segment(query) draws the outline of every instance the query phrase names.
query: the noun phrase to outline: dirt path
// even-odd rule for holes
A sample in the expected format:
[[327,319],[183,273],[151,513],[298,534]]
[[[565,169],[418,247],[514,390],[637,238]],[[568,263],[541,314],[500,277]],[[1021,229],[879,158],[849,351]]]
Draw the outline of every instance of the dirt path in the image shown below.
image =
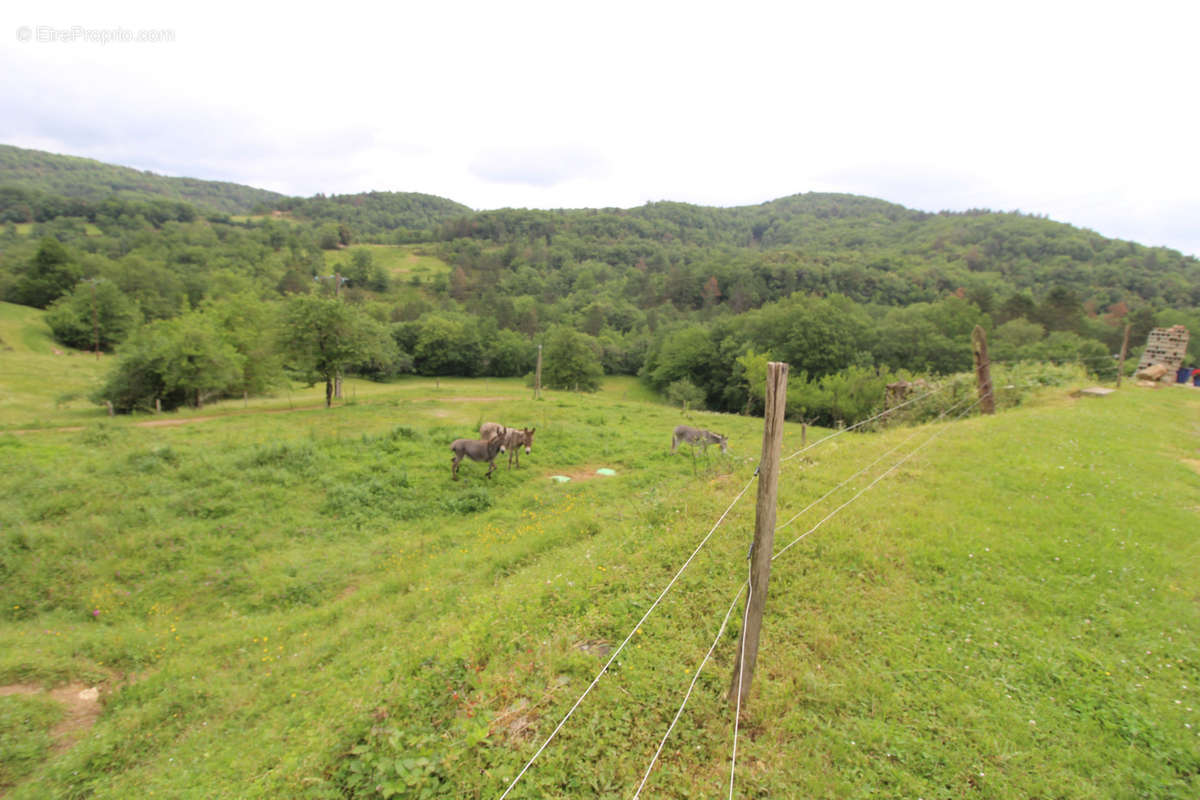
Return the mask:
[[[324,404],[284,409],[265,409],[234,411],[210,416],[178,418],[165,418],[133,423],[134,427],[152,428],[178,426],[199,423],[212,420],[245,415],[288,413],[324,409]],[[480,402],[498,402],[510,399],[506,397],[476,397],[454,396],[452,397],[435,397],[413,398],[408,401],[415,403],[426,402],[442,402],[457,403]],[[86,426],[67,426],[62,427],[0,431],[0,435],[6,434],[21,435],[49,432],[78,432],[84,430]],[[433,416],[449,416],[446,412],[434,412]]]
[[0,696],[48,694],[52,699],[65,706],[65,715],[51,730],[51,736],[54,742],[53,751],[57,753],[68,749],[93,725],[101,713],[100,694],[98,687],[89,687],[83,684],[70,684],[47,690],[41,686],[33,684],[13,684],[0,687]]
[[[173,418],[158,419],[133,423],[133,427],[149,428],[178,426],[214,420],[247,415],[288,413],[324,409],[325,405],[315,405],[285,409],[268,409],[246,410],[201,417]],[[5,434],[21,435],[48,432],[76,432],[84,430],[86,426],[68,426],[64,427],[0,431],[0,435]]]

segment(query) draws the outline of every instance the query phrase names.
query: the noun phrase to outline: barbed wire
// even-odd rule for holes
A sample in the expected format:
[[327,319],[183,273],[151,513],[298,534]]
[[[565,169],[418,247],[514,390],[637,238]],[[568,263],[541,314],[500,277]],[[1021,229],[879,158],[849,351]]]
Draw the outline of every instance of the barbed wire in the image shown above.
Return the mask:
[[757,478],[757,471],[728,506],[648,609],[621,643],[614,651],[589,685],[575,702],[567,713],[497,800],[504,800],[581,704],[649,616],[661,602],[693,560]]

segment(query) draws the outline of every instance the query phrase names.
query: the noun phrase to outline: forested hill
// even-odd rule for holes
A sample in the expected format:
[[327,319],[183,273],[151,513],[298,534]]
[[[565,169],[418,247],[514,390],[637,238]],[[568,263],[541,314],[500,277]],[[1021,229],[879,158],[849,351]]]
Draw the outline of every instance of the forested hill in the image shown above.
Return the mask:
[[[464,269],[464,279],[493,280],[487,273],[533,260],[568,266],[594,261],[603,277],[623,277],[624,299],[646,306],[666,301],[680,309],[699,309],[718,297],[705,297],[706,286],[738,312],[796,291],[844,294],[859,302],[901,305],[934,300],[948,292],[963,292],[985,311],[1020,289],[1037,298],[1056,286],[1068,288],[1095,311],[1133,297],[1160,306],[1200,306],[1200,261],[1175,250],[1119,240],[1034,215],[980,210],[932,213],[915,211],[880,200],[844,194],[808,193],[752,206],[716,208],[661,201],[637,208],[544,211],[508,209],[482,212],[448,221],[437,231],[451,261]],[[629,296],[629,287],[635,287],[640,299]],[[640,275],[627,270],[639,265]]]
[[[977,324],[989,333],[993,362],[1077,362],[1101,377],[1112,376],[1127,324],[1136,347],[1154,326],[1182,324],[1200,332],[1200,261],[1170,249],[1117,240],[1035,215],[986,211],[927,213],[873,198],[827,193],[799,194],[752,206],[718,208],[663,201],[629,209],[476,211],[432,195],[388,192],[290,198],[227,184],[170,179],[88,161],[4,148],[0,159],[20,162],[15,186],[0,172],[0,300],[42,308],[60,344],[121,350],[123,359],[103,397],[120,409],[268,390],[283,369],[310,380],[314,374],[295,349],[268,352],[293,333],[315,330],[312,314],[326,311],[376,345],[352,352],[336,370],[382,378],[409,370],[428,375],[522,375],[531,370],[539,344],[574,371],[546,379],[571,388],[592,386],[600,372],[637,375],[675,399],[726,411],[755,409],[748,378],[768,356],[792,364],[794,415],[831,422],[865,418],[882,398],[883,385],[901,375],[946,375],[971,368],[970,335]],[[214,347],[205,385],[177,386],[176,356],[186,361],[199,339]],[[228,189],[248,214],[232,214],[182,197],[185,185]],[[153,382],[123,370],[165,364]],[[1200,336],[1193,333],[1190,357],[1200,364]]]
[[440,197],[421,193],[372,191],[347,195],[317,195],[311,198],[284,198],[269,204],[262,204],[255,209],[259,212],[282,211],[297,219],[320,223],[335,223],[345,228],[345,232],[360,240],[395,242],[399,243],[416,242],[428,239],[431,231],[445,221],[473,214],[472,210],[465,205]]
[[235,214],[249,213],[256,205],[273,203],[285,197],[279,193],[229,182],[204,180],[184,177],[169,177],[128,167],[112,165],[91,159],[56,154],[0,144],[0,185],[92,202],[100,202],[115,194],[123,199],[185,201],[206,210]]

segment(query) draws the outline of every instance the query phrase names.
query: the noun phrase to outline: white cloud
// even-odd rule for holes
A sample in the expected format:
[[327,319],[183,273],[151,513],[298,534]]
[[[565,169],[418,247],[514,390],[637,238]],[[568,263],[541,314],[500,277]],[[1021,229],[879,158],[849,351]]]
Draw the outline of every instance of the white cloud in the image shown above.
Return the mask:
[[[629,206],[657,198],[736,206],[810,190],[856,192],[927,210],[985,207],[1033,212],[1109,234],[1200,253],[1200,234],[1192,229],[1200,169],[1193,139],[1199,116],[1193,97],[1192,35],[1200,19],[1196,4],[1009,3],[1002,6],[941,2],[646,4],[621,1],[595,7],[546,2],[370,5],[348,2],[310,12],[225,3],[170,7],[151,3],[9,4],[0,14],[0,66],[7,78],[0,96],[0,140],[178,174],[237,181],[297,194],[385,189],[429,192],[479,207]],[[170,29],[173,43],[21,44],[12,32],[25,25]]]

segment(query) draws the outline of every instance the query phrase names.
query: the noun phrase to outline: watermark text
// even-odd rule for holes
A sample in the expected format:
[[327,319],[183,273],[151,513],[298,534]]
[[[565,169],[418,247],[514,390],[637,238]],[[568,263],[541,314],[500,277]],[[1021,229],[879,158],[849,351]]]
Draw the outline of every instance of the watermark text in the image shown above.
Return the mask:
[[172,43],[176,41],[175,29],[161,28],[136,29],[123,27],[95,28],[80,26],[59,27],[47,25],[19,26],[16,31],[16,39],[22,43],[53,44],[87,44]]

